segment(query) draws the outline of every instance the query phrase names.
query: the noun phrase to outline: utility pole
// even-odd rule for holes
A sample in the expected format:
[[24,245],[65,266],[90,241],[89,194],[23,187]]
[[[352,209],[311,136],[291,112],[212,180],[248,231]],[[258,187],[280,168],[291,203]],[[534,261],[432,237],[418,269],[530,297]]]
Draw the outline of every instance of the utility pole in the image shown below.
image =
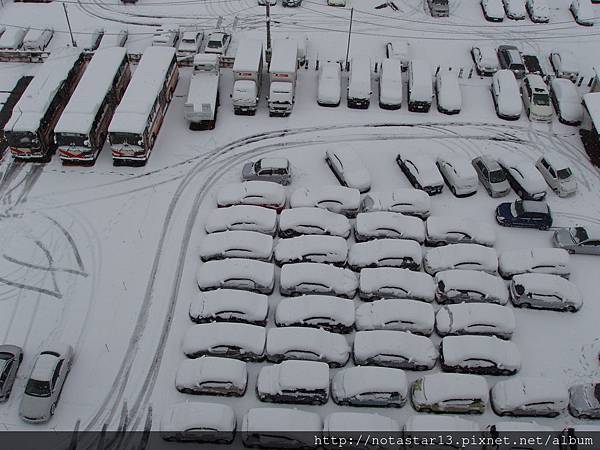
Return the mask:
[[267,0],[266,5],[266,21],[267,45],[265,54],[267,65],[269,67],[271,60],[272,49],[271,36],[271,25],[270,6],[270,2],[271,1]]
[[350,20],[348,36],[347,43],[347,49],[345,61],[345,69],[348,70],[349,68],[349,62],[348,57],[349,59],[349,54],[351,38],[352,27],[353,19],[353,8],[351,8]]
[[70,23],[68,14],[67,9],[66,3],[62,3],[62,4],[66,18],[67,23],[70,35],[71,40],[73,47],[77,47],[76,43],[74,39]]

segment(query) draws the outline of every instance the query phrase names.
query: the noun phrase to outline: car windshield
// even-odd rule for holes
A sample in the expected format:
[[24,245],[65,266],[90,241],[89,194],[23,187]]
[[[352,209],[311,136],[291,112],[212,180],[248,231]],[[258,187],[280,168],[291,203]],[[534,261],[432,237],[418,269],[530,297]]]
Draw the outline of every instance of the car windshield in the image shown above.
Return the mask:
[[557,170],[557,173],[558,179],[562,180],[570,178],[572,175],[570,168],[565,168]]
[[261,161],[259,160],[255,162],[254,165],[255,172],[257,172],[258,173],[261,169]]
[[548,106],[549,104],[549,99],[548,95],[544,94],[534,94],[533,97],[533,103],[539,106]]
[[219,40],[212,40],[208,42],[207,46],[210,48],[219,48],[222,46],[222,42]]
[[50,385],[49,381],[40,381],[33,379],[29,379],[26,386],[25,391],[27,395],[38,397],[49,397],[51,393],[50,389]]
[[523,215],[524,211],[523,205],[522,201],[516,201],[514,204],[515,216],[518,216],[516,217]]
[[578,242],[582,242],[588,240],[588,234],[584,227],[577,227],[573,229],[571,235],[572,233],[573,238]]
[[494,170],[489,173],[490,182],[494,183],[498,183],[502,182],[506,180],[505,173],[501,170]]

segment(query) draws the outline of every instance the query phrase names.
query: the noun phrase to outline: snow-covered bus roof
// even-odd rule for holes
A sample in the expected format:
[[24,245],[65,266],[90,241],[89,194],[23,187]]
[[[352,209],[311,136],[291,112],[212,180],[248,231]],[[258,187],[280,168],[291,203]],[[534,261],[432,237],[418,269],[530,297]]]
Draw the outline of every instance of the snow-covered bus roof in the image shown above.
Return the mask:
[[259,70],[260,62],[262,58],[263,46],[261,41],[254,39],[248,39],[240,42],[237,50],[233,67],[233,71],[250,72],[255,72]]
[[149,114],[159,93],[162,88],[172,60],[175,54],[174,47],[152,46],[145,50],[121,102],[118,106],[109,127],[109,132],[140,133],[144,131]]
[[600,92],[596,92],[592,93],[588,93],[583,95],[583,100],[585,107],[589,114],[591,120],[596,130],[600,130]]
[[93,57],[60,118],[55,128],[55,133],[69,133],[88,134],[92,127],[94,120],[103,101],[112,85],[113,80],[127,53],[126,49],[122,47],[115,47],[98,50]]
[[269,71],[270,73],[287,72],[295,72],[297,65],[297,45],[296,41],[292,40],[281,39],[274,42],[273,44],[271,61]]
[[37,130],[43,117],[59,89],[67,78],[71,70],[81,55],[81,49],[67,47],[52,53],[41,66],[34,78],[28,86],[14,108],[11,116],[4,129],[6,131],[29,131],[33,132]]

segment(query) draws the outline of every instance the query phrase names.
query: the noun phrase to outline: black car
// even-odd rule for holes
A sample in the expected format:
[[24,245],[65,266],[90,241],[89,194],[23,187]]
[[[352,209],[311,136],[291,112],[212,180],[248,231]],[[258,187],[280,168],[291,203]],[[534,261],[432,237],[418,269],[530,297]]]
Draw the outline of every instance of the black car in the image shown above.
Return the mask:
[[522,58],[527,74],[537,74],[544,78],[546,77],[546,73],[543,69],[539,59],[536,55],[530,54],[522,54]]
[[552,225],[552,218],[550,209],[546,202],[526,200],[519,200],[512,203],[508,202],[499,204],[496,210],[496,220],[500,225],[509,227],[513,226],[546,230]]
[[512,71],[517,79],[523,78],[525,74],[526,70],[521,54],[517,47],[512,45],[499,45],[497,52],[498,58],[501,69],[507,69]]
[[0,345],[0,403],[8,400],[20,365],[21,365],[23,358],[23,352],[21,348],[17,346],[5,344],[6,345]]

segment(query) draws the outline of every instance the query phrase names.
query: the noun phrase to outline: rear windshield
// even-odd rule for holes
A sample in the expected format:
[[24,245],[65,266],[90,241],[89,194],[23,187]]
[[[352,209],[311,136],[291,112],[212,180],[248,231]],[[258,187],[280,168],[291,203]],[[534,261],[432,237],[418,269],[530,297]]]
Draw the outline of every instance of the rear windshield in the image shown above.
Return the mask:
[[571,177],[572,173],[570,169],[569,168],[565,168],[557,171],[557,175],[559,179],[567,179]]
[[502,170],[495,170],[490,172],[489,177],[490,175],[490,182],[495,183],[503,182],[506,179],[505,174]]
[[533,97],[533,103],[539,106],[549,106],[549,96],[545,94],[534,94]]

